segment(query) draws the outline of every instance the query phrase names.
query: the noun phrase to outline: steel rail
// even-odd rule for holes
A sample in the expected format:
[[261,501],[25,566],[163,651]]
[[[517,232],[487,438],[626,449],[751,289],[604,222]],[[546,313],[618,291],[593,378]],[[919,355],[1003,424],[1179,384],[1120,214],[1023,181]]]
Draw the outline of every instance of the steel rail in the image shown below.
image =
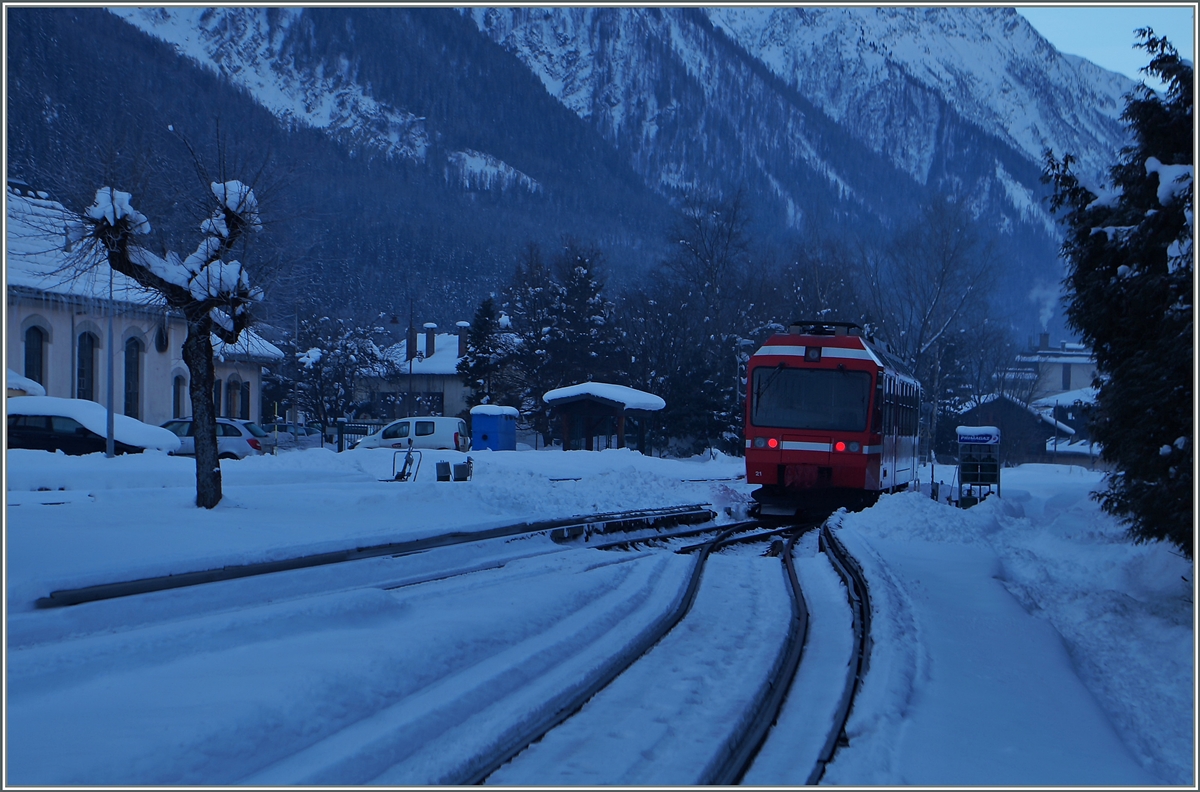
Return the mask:
[[813,524],[791,526],[792,535],[788,537],[781,554],[783,569],[791,597],[792,614],[785,642],[778,655],[766,684],[753,704],[750,717],[739,733],[726,745],[721,760],[707,772],[702,784],[723,786],[739,784],[751,766],[776,720],[799,667],[808,633],[809,613],[794,566],[793,555],[794,544],[799,535],[813,526]]
[[722,530],[697,556],[687,584],[672,608],[655,622],[641,637],[624,652],[611,659],[584,687],[569,695],[555,706],[552,711],[507,739],[489,754],[478,758],[464,771],[459,779],[445,782],[451,785],[480,785],[493,773],[547,733],[580,710],[584,704],[643,656],[676,626],[690,610],[695,600],[708,556],[726,537],[744,524],[738,524]]
[[546,531],[583,534],[592,529],[595,534],[665,525],[705,522],[717,517],[708,504],[693,504],[684,506],[607,513],[533,522],[525,522],[472,532],[455,531],[427,538],[360,547],[277,560],[227,566],[54,591],[34,602],[37,609],[52,608],[268,574],[385,556],[397,556],[445,546]]
[[822,525],[820,535],[820,549],[827,554],[829,561],[845,584],[853,619],[853,662],[849,665],[841,699],[830,731],[816,763],[805,784],[818,784],[839,746],[848,744],[845,728],[854,701],[868,668],[871,650],[871,638],[870,634],[871,610],[867,583],[861,567],[835,536],[827,524]]

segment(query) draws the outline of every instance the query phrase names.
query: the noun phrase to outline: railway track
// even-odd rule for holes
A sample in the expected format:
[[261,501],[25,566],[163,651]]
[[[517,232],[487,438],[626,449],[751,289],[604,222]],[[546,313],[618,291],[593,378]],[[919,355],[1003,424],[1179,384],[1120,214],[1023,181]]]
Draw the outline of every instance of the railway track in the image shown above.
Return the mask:
[[[678,547],[676,553],[695,553],[697,557],[686,592],[669,615],[658,624],[655,631],[624,656],[615,659],[604,675],[593,680],[577,697],[550,716],[512,739],[494,754],[483,758],[471,774],[450,783],[483,783],[498,770],[578,712],[582,704],[597,694],[678,626],[692,605],[707,558],[721,548],[744,543],[771,541],[770,554],[780,556],[791,606],[791,617],[785,637],[762,687],[746,707],[747,715],[737,729],[720,746],[699,779],[688,783],[728,786],[741,783],[778,716],[800,664],[808,633],[809,613],[793,560],[793,548],[799,535],[818,527],[818,523],[796,523],[785,525],[750,521],[729,526],[707,541]],[[870,655],[869,623],[870,609],[865,580],[858,565],[825,525],[819,526],[820,548],[845,584],[853,616],[853,660],[848,666],[841,696],[816,763],[805,782],[817,784],[838,747],[845,743],[845,725]],[[597,549],[614,549],[638,545],[638,540],[621,540],[601,545]],[[697,530],[676,533],[673,538],[695,535]],[[513,783],[511,774],[499,783]]]
[[845,728],[856,694],[868,669],[871,650],[871,637],[870,633],[871,611],[867,584],[860,566],[825,523],[820,530],[820,546],[846,587],[853,620],[853,639],[852,660],[847,666],[842,694],[833,723],[817,762],[805,783],[810,784],[819,784],[828,764],[832,759],[839,745],[847,744]]
[[[115,593],[110,589],[100,592],[109,596],[79,599],[75,602],[96,602],[98,610],[54,606],[67,604],[62,595],[49,612],[19,614],[23,617],[67,617],[63,619],[52,618],[46,624],[48,634],[62,632],[62,637],[97,635],[89,652],[105,652],[104,600],[131,596],[109,615],[126,614],[143,608],[151,622],[165,614],[167,622],[172,620],[171,609],[194,614],[196,604],[221,601],[221,607],[241,609],[246,603],[253,607],[255,601],[244,599],[247,593],[260,595],[265,608],[261,617],[249,613],[246,618],[268,618],[267,613],[289,598],[320,598],[327,593],[345,592],[360,588],[390,589],[437,581],[491,568],[502,569],[509,561],[552,553],[568,553],[580,547],[614,550],[635,549],[666,543],[677,553],[694,557],[689,573],[677,563],[669,584],[657,586],[658,596],[639,606],[644,612],[635,626],[624,631],[635,639],[613,645],[627,647],[617,653],[599,652],[595,665],[577,665],[578,671],[555,671],[563,682],[548,685],[535,674],[529,676],[529,682],[538,681],[526,691],[514,686],[510,695],[531,702],[545,690],[547,697],[538,700],[552,704],[531,706],[528,718],[519,725],[497,722],[491,715],[494,738],[470,749],[470,754],[453,763],[450,775],[406,775],[421,766],[420,761],[396,764],[395,769],[413,780],[421,778],[423,783],[471,784],[484,782],[508,762],[578,713],[587,701],[606,688],[681,624],[699,596],[702,576],[715,552],[751,542],[770,543],[769,555],[778,556],[791,603],[790,620],[775,618],[759,632],[768,636],[773,625],[788,621],[786,637],[773,658],[758,652],[771,669],[763,675],[764,682],[745,711],[749,714],[737,718],[738,726],[714,749],[698,783],[727,784],[738,783],[751,765],[770,730],[801,660],[807,631],[808,612],[792,558],[796,536],[816,526],[812,524],[781,525],[752,521],[718,527],[694,524],[700,520],[711,520],[714,515],[704,504],[673,509],[594,515],[549,523],[524,524],[493,529],[484,537],[467,534],[433,538],[420,543],[397,543],[348,551],[341,560],[363,560],[361,565],[340,564],[336,561],[320,559],[322,563],[299,564],[289,569],[296,574],[265,578],[270,573],[289,570],[258,566],[251,572],[243,568],[236,569],[227,586],[202,586],[199,579],[181,585],[151,586],[145,590]],[[375,776],[358,779],[350,756],[369,756],[377,744],[387,750],[412,751],[401,736],[407,722],[414,728],[421,722],[421,706],[444,707],[434,685],[427,691],[428,705],[417,695],[410,706],[403,700],[375,715],[349,725],[344,731],[329,735],[326,747],[331,751],[343,751],[347,761],[331,761],[325,764],[320,750],[310,751],[290,764],[281,759],[280,772],[295,770],[297,775],[294,781],[320,779],[322,783],[363,782]],[[832,557],[838,556],[834,566],[848,581],[846,586],[863,610],[855,616],[856,642],[862,657],[847,676],[848,689],[839,708],[839,717],[831,727],[817,767],[809,778],[817,781],[837,747],[858,683],[866,669],[866,657],[869,653],[869,605],[861,573],[855,574],[856,566],[828,531],[823,528],[822,549]],[[582,557],[571,563],[581,569],[616,564],[624,568],[626,560],[644,565],[655,556],[632,552],[626,559],[618,556],[611,561],[587,562]],[[493,668],[480,666],[480,672],[499,681],[529,674],[533,667],[527,661],[528,670],[519,670],[515,665],[510,673],[502,664]],[[10,622],[10,644],[17,646],[38,644],[37,637],[23,625]],[[585,618],[573,623],[563,622],[562,637],[552,639],[565,642],[573,629],[582,635],[601,635],[600,628],[590,628]],[[499,694],[492,694],[478,705],[471,703],[481,713],[498,706],[503,699]],[[464,728],[470,730],[474,721],[470,717],[457,728],[446,732],[444,741]],[[541,533],[541,539],[525,548],[525,542],[512,540]],[[760,555],[755,549],[734,549],[732,555]],[[496,573],[520,581],[520,569]],[[454,692],[462,706],[468,702],[467,690]],[[688,544],[689,538],[708,534],[707,541]],[[784,600],[778,600],[773,612],[783,616]],[[291,777],[268,772],[259,780]],[[142,637],[121,638],[134,647]],[[449,676],[442,687],[453,688],[457,683]],[[423,752],[436,754],[436,744],[431,742]],[[161,592],[158,597],[138,597],[133,594]],[[137,615],[121,627],[137,627]],[[178,598],[177,608],[162,597]],[[756,563],[759,576],[766,574],[761,563]],[[191,635],[191,627],[177,630],[183,635]],[[72,617],[73,612],[87,618],[87,629],[81,618]],[[614,539],[612,535],[627,531],[620,539]],[[546,538],[559,531],[553,543]],[[670,602],[664,611],[657,603]],[[437,553],[424,552],[435,548],[443,548]],[[91,618],[92,614],[101,617],[99,621]],[[224,629],[217,622],[214,629]],[[670,591],[676,592],[672,601]]]

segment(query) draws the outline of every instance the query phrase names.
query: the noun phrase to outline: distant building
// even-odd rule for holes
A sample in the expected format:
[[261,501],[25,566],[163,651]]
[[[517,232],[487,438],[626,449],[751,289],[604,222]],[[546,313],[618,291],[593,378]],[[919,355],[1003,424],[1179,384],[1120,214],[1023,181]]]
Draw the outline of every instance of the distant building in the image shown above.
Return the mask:
[[434,323],[425,323],[423,333],[412,335],[416,339],[412,360],[408,355],[408,340],[402,341],[385,349],[384,356],[389,362],[391,371],[363,378],[359,398],[370,405],[366,411],[373,418],[384,420],[410,416],[463,416],[467,415],[469,390],[456,370],[466,352],[468,323],[460,322],[456,333],[436,333],[437,327]]
[[[66,209],[43,193],[34,193],[10,182],[7,197],[7,282],[6,349],[9,366],[18,374],[40,385],[48,396],[86,399],[105,404],[108,388],[108,359],[112,355],[114,411],[153,424],[191,415],[188,371],[181,353],[187,327],[183,317],[165,307],[160,297],[110,269],[105,262],[78,272],[65,237]],[[213,337],[216,382],[213,396],[219,416],[260,419],[262,366],[282,359],[284,353],[251,331],[242,331],[238,344],[230,346]],[[108,348],[108,317],[113,319],[113,349]]]
[[1060,438],[1063,445],[1075,440],[1076,430],[1053,417],[1052,412],[1033,407],[1011,397],[993,395],[981,399],[958,415],[958,424],[970,426],[995,426],[1001,430],[1000,455],[1002,464],[1016,464],[1051,461],[1047,452],[1048,443],[1053,443],[1055,437]]
[[1041,333],[1037,348],[1017,356],[1017,364],[1032,367],[1037,378],[1030,397],[1035,400],[1061,393],[1091,387],[1096,370],[1096,366],[1090,350],[1083,344],[1061,341],[1057,347],[1051,347],[1048,333]]

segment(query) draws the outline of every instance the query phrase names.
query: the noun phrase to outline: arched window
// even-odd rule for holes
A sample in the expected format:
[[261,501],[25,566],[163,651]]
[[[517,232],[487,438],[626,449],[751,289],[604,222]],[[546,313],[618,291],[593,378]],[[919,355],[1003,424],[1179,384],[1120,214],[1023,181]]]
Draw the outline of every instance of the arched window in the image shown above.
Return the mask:
[[239,417],[238,407],[240,399],[241,384],[239,380],[233,379],[228,379],[226,389],[226,404],[227,416],[233,418]]
[[45,333],[41,328],[34,326],[27,329],[25,336],[25,355],[24,376],[41,384],[45,385],[44,374]]
[[89,332],[84,332],[78,336],[77,359],[77,398],[94,401],[96,396],[96,351],[98,344],[97,336]]
[[243,382],[241,386],[239,417],[244,420],[249,420],[251,417],[251,387],[249,382]]
[[137,338],[131,338],[126,341],[124,359],[124,414],[130,417],[139,418],[141,362],[142,344]]
[[184,401],[186,389],[186,381],[184,377],[180,375],[175,375],[173,382],[173,390],[172,413],[172,418],[180,418],[184,416]]

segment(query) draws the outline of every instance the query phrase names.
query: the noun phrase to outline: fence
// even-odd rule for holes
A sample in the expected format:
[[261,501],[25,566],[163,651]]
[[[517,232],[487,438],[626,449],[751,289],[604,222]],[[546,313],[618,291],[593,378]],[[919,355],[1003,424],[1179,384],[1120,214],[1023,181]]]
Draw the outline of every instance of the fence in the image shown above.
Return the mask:
[[[357,421],[353,422],[339,421],[333,426],[337,451],[341,452],[353,446],[355,442],[383,428],[388,422],[369,422]],[[331,443],[335,440],[331,438]]]

